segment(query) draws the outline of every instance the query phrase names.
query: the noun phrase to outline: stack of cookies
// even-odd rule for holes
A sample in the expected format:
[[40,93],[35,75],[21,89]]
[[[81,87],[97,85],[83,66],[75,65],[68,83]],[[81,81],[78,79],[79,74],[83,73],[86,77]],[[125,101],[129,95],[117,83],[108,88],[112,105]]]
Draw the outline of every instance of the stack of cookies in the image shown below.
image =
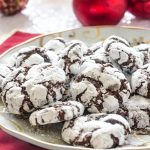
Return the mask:
[[21,49],[14,55],[10,67],[6,64],[0,64],[0,91],[2,100],[7,109],[10,113],[28,117],[32,126],[47,125],[47,124],[63,122],[65,123],[62,129],[62,139],[69,144],[76,146],[81,146],[93,148],[113,148],[127,144],[128,137],[132,130],[144,134],[148,134],[150,130],[150,44],[141,44],[133,47],[127,40],[117,36],[109,36],[106,40],[98,42],[92,45],[87,45],[83,42],[79,40],[68,41],[59,37],[51,40],[42,47],[31,46]]

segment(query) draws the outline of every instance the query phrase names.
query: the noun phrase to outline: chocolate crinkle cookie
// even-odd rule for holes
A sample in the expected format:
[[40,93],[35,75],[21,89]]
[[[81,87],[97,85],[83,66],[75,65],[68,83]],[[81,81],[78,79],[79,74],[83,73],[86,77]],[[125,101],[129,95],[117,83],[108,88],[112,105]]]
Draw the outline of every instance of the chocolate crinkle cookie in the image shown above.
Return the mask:
[[79,40],[74,39],[76,40],[72,40],[68,42],[67,43],[68,47],[70,45],[75,45],[73,44],[79,45],[83,53],[83,55],[86,55],[88,52],[88,47],[83,41]]
[[22,87],[22,85],[26,80],[26,75],[28,72],[29,68],[18,68],[11,72],[4,80],[2,84],[2,100],[4,103],[6,107],[10,113],[19,114],[25,112],[25,111],[28,112],[32,111],[34,107],[31,101],[30,100],[25,88]]
[[18,68],[19,67],[31,67],[31,66],[40,64],[45,62],[50,63],[52,63],[51,57],[48,53],[45,48],[42,48],[34,46],[28,46],[30,47],[26,47],[19,50],[15,57],[14,67]]
[[84,69],[90,65],[93,65],[90,63],[99,64],[111,63],[111,62],[108,55],[102,45],[104,43],[100,42],[97,42],[99,43],[96,43],[89,48],[90,53],[87,54],[89,55],[86,55],[83,57],[81,66],[80,71],[84,70]]
[[65,90],[65,86],[64,86],[66,78],[64,71],[61,69],[48,63],[44,63],[42,64],[33,66],[32,68],[20,68],[16,69],[8,76],[5,79],[2,86],[2,99],[6,107],[9,111],[10,112],[16,114],[23,114],[31,112],[40,107],[56,101],[61,99],[63,96]]
[[59,60],[58,61],[58,66],[64,70],[68,79],[68,80],[72,80],[73,77],[79,73],[82,60],[83,56],[84,49],[83,49],[81,44],[77,42],[73,42],[69,44],[70,45],[66,47],[64,51],[61,55]]
[[143,66],[142,67],[132,74],[131,83],[132,89],[134,93],[138,94],[147,98],[150,98],[150,64],[147,64]]
[[43,125],[48,124],[61,122],[73,119],[78,117],[82,115],[83,115],[84,111],[84,106],[80,103],[76,101],[72,101],[62,102],[58,101],[56,102],[51,104],[45,108],[36,111],[32,113],[29,119],[30,122],[32,126],[39,125]]
[[43,46],[46,50],[55,52],[55,53],[59,55],[60,54],[61,54],[63,50],[64,50],[67,45],[67,41],[63,38],[59,37],[55,38],[50,40]]
[[112,114],[96,113],[98,114],[93,114],[85,116],[77,117],[79,118],[69,121],[65,122],[65,123],[62,130],[62,137],[64,141],[72,145],[77,146],[82,146],[92,148],[114,148],[120,145],[124,145],[127,138],[131,131],[130,128],[129,123],[121,116],[116,114]]
[[133,95],[135,96],[131,96],[129,100],[125,103],[124,104],[124,105],[120,107],[119,111],[117,113],[126,118],[128,121],[133,131],[137,131],[138,134],[149,134],[150,132],[150,100],[141,96],[137,95]]
[[116,43],[116,44],[121,43],[126,46],[129,47],[130,47],[130,43],[126,40],[125,39],[115,35],[113,35],[109,37],[105,40],[104,41],[103,45],[104,49],[106,49],[107,52],[109,48],[110,48],[111,44]]
[[121,73],[118,69],[113,67],[111,64],[107,63],[105,64],[94,64],[90,66],[89,66],[85,69],[76,77],[75,81],[71,83],[71,94],[74,100],[76,100],[84,104],[88,111],[92,113],[97,112],[103,112],[112,113],[117,112],[118,109],[121,104],[127,101],[130,95],[130,91],[131,91],[129,82],[128,82],[123,73]]
[[143,66],[144,62],[144,57],[143,53],[140,52],[135,50],[135,49],[131,47],[123,40],[119,40],[119,37],[115,37],[116,40],[112,39],[112,37],[109,37],[109,38],[105,40],[103,45],[104,45],[106,51],[111,59],[117,63],[120,67],[122,71],[127,73],[130,74],[131,74],[138,69]]
[[139,44],[141,45],[134,46],[134,49],[137,51],[142,53],[144,57],[144,64],[150,63],[150,44]]

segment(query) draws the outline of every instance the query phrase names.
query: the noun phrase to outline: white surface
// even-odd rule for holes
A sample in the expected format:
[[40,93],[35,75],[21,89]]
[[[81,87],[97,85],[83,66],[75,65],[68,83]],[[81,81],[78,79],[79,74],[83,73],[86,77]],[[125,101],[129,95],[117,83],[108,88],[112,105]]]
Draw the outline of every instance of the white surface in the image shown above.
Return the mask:
[[[38,33],[56,32],[61,31],[72,28],[80,27],[81,25],[77,20],[73,13],[72,8],[72,0],[29,0],[29,2],[26,9],[21,13],[11,17],[8,17],[0,16],[0,39],[1,41],[5,39],[12,30],[16,30],[17,29],[22,30],[27,32]],[[136,18],[130,14],[126,12],[125,16],[120,23],[120,25],[140,26],[145,27],[150,27],[150,20],[141,20]]]

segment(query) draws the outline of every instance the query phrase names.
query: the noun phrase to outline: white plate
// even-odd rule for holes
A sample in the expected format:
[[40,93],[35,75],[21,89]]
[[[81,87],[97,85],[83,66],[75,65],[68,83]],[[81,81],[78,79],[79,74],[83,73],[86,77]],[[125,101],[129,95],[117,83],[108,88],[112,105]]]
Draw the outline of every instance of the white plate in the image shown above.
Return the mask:
[[[7,63],[10,58],[10,56],[20,49],[20,48],[25,47],[31,45],[42,46],[49,40],[53,38],[58,36],[63,37],[70,40],[73,39],[77,39],[81,40],[85,42],[89,45],[98,41],[102,40],[111,35],[117,35],[128,39],[132,44],[140,42],[150,43],[150,30],[134,28],[121,27],[109,26],[111,27],[106,26],[104,27],[88,27],[82,28],[66,31],[59,33],[44,35],[34,38],[16,46],[10,49],[2,55],[0,57],[0,62],[5,63]],[[61,128],[62,124],[59,124],[55,125],[55,124],[47,126],[43,128],[36,128],[31,127],[28,121],[29,120],[19,118],[4,111],[4,108],[2,104],[0,104],[0,125],[2,129],[3,130],[9,134],[20,139],[38,146],[49,149],[60,150],[76,150],[74,149],[83,150],[87,150],[87,148],[77,147],[70,146],[63,142],[61,138]],[[150,135],[138,136],[140,135],[132,135],[132,136],[130,141],[132,145],[128,145],[120,148],[118,149],[130,150],[128,149],[137,150],[150,150]]]

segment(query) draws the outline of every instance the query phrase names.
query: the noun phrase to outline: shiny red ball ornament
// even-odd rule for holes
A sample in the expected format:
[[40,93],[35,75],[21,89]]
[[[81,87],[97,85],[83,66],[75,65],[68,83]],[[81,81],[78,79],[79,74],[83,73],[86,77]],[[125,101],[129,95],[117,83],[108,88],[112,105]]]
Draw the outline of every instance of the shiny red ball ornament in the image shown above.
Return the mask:
[[128,1],[126,0],[73,0],[73,6],[74,12],[79,21],[84,25],[113,25],[118,23],[124,15],[125,12],[127,8]]
[[28,1],[29,0],[0,0],[0,12],[5,15],[8,16],[14,15],[21,11],[23,9],[24,9]]
[[129,0],[129,11],[136,16],[139,17],[143,18],[150,19],[150,0]]

